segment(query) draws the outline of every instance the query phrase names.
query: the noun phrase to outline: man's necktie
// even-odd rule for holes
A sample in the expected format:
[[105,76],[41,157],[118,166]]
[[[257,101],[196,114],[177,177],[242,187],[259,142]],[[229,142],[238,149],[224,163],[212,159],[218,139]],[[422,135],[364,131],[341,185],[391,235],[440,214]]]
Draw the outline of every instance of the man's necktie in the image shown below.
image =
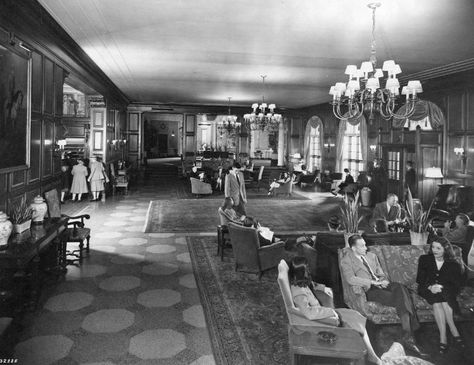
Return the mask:
[[363,256],[361,256],[362,261],[364,265],[369,272],[373,280],[377,281],[378,279],[377,277],[372,270],[369,265],[365,257]]
[[239,173],[237,173],[236,176],[237,181],[240,187],[241,183],[240,180]]

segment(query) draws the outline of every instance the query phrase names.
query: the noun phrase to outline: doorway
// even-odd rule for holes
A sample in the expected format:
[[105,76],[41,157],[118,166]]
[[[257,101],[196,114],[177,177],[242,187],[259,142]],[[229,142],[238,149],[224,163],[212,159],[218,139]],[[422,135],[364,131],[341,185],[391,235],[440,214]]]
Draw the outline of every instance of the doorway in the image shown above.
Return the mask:
[[157,142],[158,152],[158,157],[167,157],[168,155],[168,135],[166,134],[158,134]]
[[[396,193],[400,201],[405,201],[405,182],[406,165],[407,161],[416,162],[414,146],[386,146],[383,151],[383,158],[385,170],[387,173],[387,193]],[[417,191],[412,191],[413,195],[417,197]]]

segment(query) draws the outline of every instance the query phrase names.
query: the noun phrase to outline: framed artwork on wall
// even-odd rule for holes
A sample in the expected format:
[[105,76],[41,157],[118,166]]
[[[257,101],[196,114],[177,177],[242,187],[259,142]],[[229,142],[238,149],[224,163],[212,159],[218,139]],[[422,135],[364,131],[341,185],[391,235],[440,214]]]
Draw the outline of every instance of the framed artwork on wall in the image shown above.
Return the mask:
[[0,172],[5,172],[28,168],[29,163],[30,127],[29,129],[31,110],[31,60],[29,55],[25,52],[12,46],[3,45],[0,42],[0,79],[5,81],[0,91],[0,106],[2,109],[0,113]]

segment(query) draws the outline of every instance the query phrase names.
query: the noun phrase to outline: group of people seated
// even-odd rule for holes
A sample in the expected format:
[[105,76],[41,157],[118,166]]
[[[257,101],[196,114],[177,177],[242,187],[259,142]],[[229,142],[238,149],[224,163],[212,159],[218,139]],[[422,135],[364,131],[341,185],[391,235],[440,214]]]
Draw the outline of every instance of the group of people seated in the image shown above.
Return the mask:
[[[460,291],[462,269],[459,263],[455,260],[452,246],[445,237],[432,236],[429,253],[419,257],[417,277],[418,294],[433,306],[434,317],[439,331],[439,352],[444,355],[449,349],[447,333],[448,328],[453,338],[452,344],[461,349],[466,346],[454,322],[453,313],[460,311],[456,298]],[[416,344],[414,333],[420,327],[411,295],[408,288],[399,283],[389,281],[380,264],[376,255],[368,251],[364,239],[358,235],[354,235],[349,238],[349,252],[341,261],[341,273],[349,285],[361,287],[364,291],[368,300],[395,307],[400,318],[404,334],[402,341],[406,349],[423,359],[427,357]],[[334,307],[331,290],[323,285],[312,282],[311,275],[307,259],[299,256],[292,259],[289,265],[289,281],[294,304],[307,319],[342,327],[349,327],[360,333],[366,345],[369,361],[377,364],[390,363],[389,359],[381,360],[374,351],[365,327],[366,318],[354,310]],[[406,357],[406,363],[410,363],[410,357]],[[417,359],[418,365],[421,359]]]

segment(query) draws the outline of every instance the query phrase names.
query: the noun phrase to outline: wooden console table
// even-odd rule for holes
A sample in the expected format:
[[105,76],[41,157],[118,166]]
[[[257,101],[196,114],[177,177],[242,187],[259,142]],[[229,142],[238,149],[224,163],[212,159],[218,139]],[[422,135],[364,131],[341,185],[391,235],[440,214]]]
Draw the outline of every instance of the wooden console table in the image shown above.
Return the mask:
[[8,246],[6,250],[0,252],[0,267],[4,272],[4,276],[8,273],[25,272],[31,289],[30,296],[34,305],[39,295],[41,282],[39,269],[40,267],[40,254],[45,251],[53,245],[57,245],[55,250],[59,253],[55,255],[55,267],[64,271],[65,263],[65,258],[61,251],[62,246],[59,242],[59,235],[67,227],[68,218],[67,217],[46,220],[42,225],[32,225],[30,229],[20,234],[12,234],[8,242]]

